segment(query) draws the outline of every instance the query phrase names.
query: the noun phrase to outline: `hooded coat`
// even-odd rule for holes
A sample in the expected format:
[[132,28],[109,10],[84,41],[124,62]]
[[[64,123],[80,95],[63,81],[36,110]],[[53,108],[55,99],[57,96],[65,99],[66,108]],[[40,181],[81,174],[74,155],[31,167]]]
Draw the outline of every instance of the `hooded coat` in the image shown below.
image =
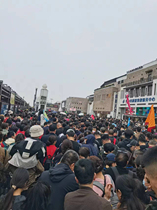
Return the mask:
[[88,135],[84,138],[87,139],[86,144],[83,144],[82,147],[87,147],[88,148],[90,152],[90,156],[98,156],[98,149],[96,145],[94,144],[95,142],[95,136],[91,134],[89,135]]
[[63,163],[59,164],[56,167],[52,168],[48,171],[43,172],[40,178],[39,177],[39,181],[43,181],[48,183],[50,185],[51,189],[51,195],[50,202],[48,208],[48,210],[64,210],[64,199],[66,194],[73,191],[77,190],[79,187],[77,183],[76,182],[74,173],[71,170],[69,166]]

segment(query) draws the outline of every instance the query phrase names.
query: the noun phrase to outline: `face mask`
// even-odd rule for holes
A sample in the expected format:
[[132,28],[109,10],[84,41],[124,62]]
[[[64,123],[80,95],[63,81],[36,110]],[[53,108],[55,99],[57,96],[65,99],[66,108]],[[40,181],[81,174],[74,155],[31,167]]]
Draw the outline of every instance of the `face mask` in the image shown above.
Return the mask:
[[143,180],[143,184],[147,190],[147,186],[145,186],[145,180]]

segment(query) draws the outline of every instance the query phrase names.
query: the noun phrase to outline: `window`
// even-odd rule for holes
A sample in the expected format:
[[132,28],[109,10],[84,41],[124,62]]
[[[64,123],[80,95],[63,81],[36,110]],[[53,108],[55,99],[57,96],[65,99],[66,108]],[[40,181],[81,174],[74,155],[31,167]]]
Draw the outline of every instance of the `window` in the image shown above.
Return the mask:
[[152,94],[152,85],[148,86],[148,96],[151,96]]
[[124,80],[121,80],[121,83],[124,83]]
[[148,75],[148,81],[152,81],[152,74],[150,72]]
[[140,95],[140,90],[141,89],[137,88],[136,89],[135,97],[139,97]]
[[145,96],[145,87],[142,87],[141,90],[141,96]]
[[118,85],[119,84],[122,82],[118,81]]
[[156,95],[156,84],[155,82],[154,91],[154,95]]

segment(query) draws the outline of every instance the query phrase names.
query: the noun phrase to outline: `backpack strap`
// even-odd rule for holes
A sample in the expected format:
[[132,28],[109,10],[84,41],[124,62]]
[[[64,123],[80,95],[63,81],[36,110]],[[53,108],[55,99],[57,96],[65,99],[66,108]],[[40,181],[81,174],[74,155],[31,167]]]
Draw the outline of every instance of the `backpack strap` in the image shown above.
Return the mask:
[[113,167],[111,168],[115,176],[116,179],[119,175],[119,173],[116,167]]
[[103,184],[99,183],[101,182],[95,181],[94,180],[93,185],[97,187],[103,191],[104,191],[104,187]]

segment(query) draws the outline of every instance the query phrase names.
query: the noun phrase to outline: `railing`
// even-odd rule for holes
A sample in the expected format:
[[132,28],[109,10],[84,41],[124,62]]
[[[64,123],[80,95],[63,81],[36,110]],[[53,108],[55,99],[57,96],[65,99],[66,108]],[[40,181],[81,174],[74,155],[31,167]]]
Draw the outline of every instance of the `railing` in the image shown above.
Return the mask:
[[122,87],[127,86],[125,87],[132,86],[140,84],[143,84],[148,82],[152,82],[154,80],[152,79],[157,79],[157,76],[152,76],[154,77],[142,78],[139,80],[127,83],[125,83],[121,85]]

